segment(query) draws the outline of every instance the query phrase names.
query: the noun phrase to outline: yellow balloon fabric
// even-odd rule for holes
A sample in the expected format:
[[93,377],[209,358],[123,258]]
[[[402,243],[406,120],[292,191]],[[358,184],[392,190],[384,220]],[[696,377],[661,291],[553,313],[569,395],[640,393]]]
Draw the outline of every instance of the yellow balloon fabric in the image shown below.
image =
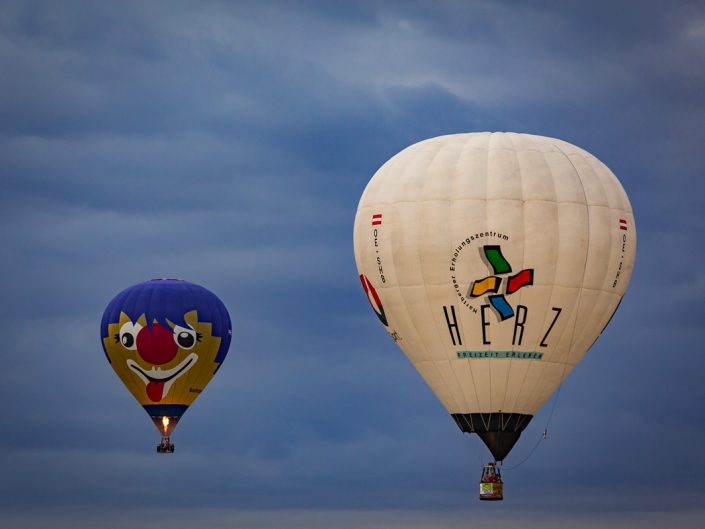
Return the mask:
[[106,308],[101,326],[102,342],[106,356],[121,381],[152,418],[157,428],[166,435],[170,434],[185,411],[202,392],[220,366],[227,353],[231,336],[231,325],[228,313],[220,299],[204,288],[186,281],[170,280],[152,280],[130,287],[116,296]]

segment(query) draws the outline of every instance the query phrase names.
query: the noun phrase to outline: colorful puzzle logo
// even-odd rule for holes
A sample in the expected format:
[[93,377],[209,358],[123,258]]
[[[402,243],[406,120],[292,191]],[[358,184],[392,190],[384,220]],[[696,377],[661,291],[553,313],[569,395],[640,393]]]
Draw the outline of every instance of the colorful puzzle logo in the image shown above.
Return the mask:
[[[484,260],[493,271],[493,275],[474,281],[467,292],[467,297],[476,298],[492,292],[488,297],[489,303],[498,315],[501,321],[514,317],[514,310],[505,297],[516,292],[521,288],[533,284],[533,269],[525,269],[514,275],[504,278],[499,276],[513,273],[511,266],[502,254],[500,245],[484,245],[481,250]],[[500,286],[506,282],[504,293],[500,293]]]

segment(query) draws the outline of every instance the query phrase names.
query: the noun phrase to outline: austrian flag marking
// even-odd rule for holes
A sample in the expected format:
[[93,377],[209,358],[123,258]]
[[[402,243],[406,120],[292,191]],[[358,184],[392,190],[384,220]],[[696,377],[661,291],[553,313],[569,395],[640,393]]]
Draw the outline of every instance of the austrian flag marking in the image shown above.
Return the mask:
[[627,220],[623,219],[619,219],[620,230],[627,231],[628,231],[627,224]]
[[373,214],[372,219],[372,225],[381,225],[382,223],[382,214]]

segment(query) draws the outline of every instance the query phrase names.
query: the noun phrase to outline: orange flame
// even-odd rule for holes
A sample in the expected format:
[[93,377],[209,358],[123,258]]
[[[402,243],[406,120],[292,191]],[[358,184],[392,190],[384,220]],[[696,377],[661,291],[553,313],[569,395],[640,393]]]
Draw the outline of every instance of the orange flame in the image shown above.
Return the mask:
[[162,421],[163,426],[165,434],[167,431],[167,430],[169,423],[170,422],[168,417],[167,416],[163,416]]

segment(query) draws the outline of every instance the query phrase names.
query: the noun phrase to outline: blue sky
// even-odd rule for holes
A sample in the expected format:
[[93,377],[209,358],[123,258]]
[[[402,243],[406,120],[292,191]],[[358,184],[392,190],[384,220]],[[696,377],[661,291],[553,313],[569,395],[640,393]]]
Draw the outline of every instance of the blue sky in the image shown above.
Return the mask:
[[[207,519],[209,527],[457,528],[474,520],[486,527],[634,527],[693,526],[705,523],[705,391],[703,375],[704,248],[705,84],[705,8],[693,2],[228,2],[0,2],[0,232],[2,367],[0,371],[0,525],[16,528],[49,527],[192,527]],[[352,248],[352,225],[359,196],[376,169],[405,146],[435,135],[486,130],[525,132],[561,138],[594,153],[617,174],[631,198],[639,233],[637,260],[630,290],[608,329],[563,386],[545,440],[520,468],[505,472],[507,501],[489,508],[475,499],[481,458],[487,456],[479,441],[459,430],[373,316],[357,279]],[[122,288],[153,277],[181,277],[209,288],[223,299],[233,319],[233,342],[224,366],[179,425],[173,457],[156,456],[154,426],[110,370],[100,346],[99,325],[104,306]],[[529,453],[547,422],[552,401],[527,430],[505,465],[517,464]]]

